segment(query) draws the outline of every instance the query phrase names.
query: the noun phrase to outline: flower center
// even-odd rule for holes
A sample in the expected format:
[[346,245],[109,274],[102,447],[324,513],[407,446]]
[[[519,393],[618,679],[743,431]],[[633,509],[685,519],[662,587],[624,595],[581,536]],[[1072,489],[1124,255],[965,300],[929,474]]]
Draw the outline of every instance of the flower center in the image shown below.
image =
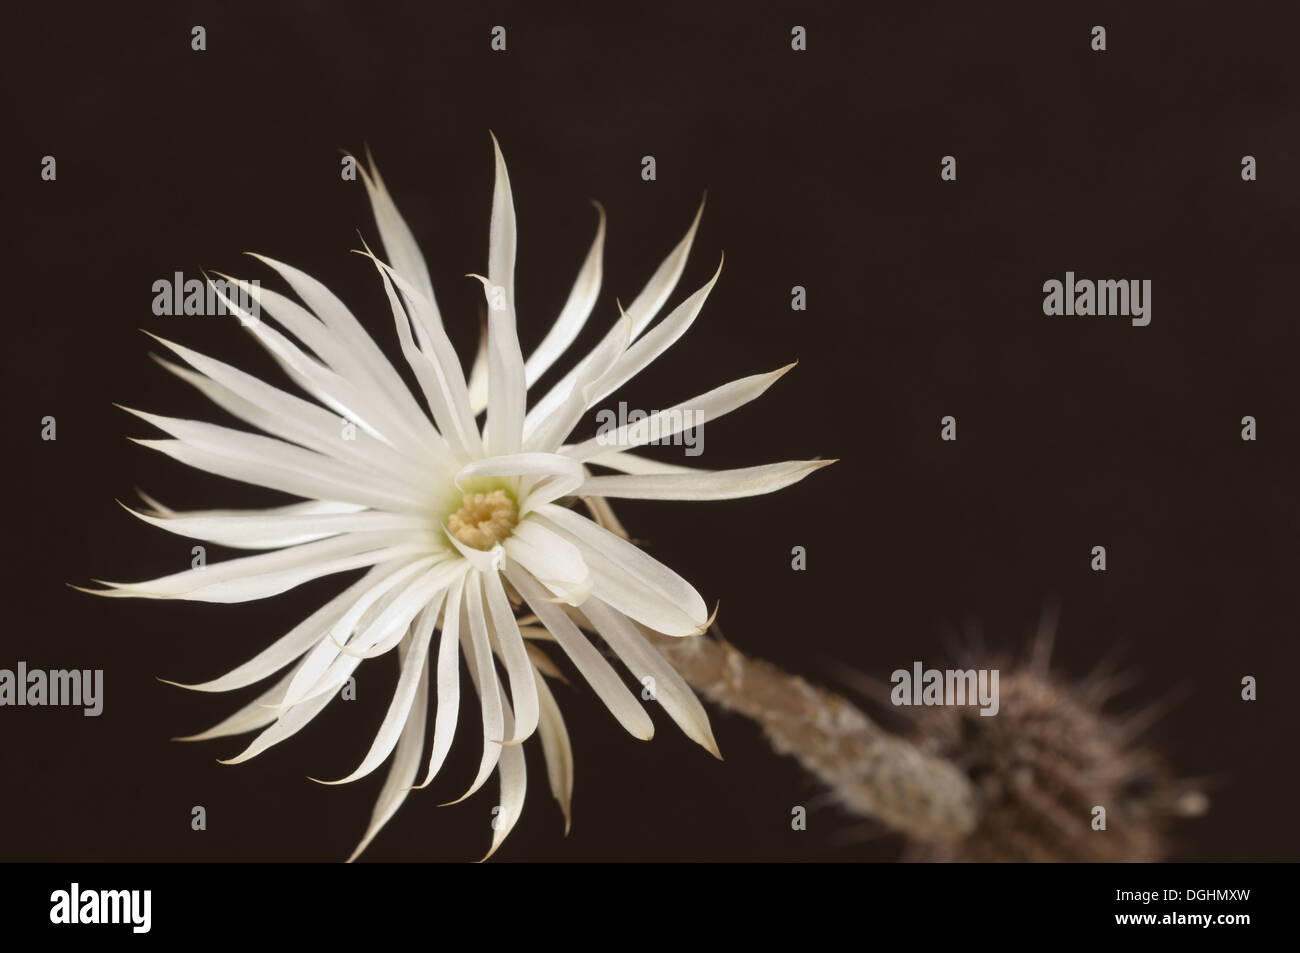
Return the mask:
[[468,493],[464,495],[460,508],[450,517],[448,524],[450,531],[463,543],[472,548],[486,550],[508,537],[518,522],[518,508],[515,502],[505,491],[498,489],[483,493]]

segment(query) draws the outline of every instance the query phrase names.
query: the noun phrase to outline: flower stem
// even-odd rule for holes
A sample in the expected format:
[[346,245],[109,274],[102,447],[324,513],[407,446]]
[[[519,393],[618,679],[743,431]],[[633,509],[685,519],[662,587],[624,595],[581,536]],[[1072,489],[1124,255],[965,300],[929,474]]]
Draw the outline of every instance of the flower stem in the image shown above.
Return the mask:
[[957,842],[976,828],[978,810],[974,790],[966,775],[950,762],[925,754],[908,741],[881,728],[841,695],[812,685],[763,660],[747,657],[724,641],[704,636],[680,639],[655,636],[655,643],[664,656],[700,694],[723,708],[757,722],[776,751],[796,758],[806,769],[828,785],[847,809],[876,819],[913,838],[933,842]]

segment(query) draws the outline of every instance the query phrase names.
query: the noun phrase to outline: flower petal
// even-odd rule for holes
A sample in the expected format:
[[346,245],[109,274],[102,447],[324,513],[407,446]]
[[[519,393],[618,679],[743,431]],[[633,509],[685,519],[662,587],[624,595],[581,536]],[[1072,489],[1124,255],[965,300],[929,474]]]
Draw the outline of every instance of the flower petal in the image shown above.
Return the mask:
[[[276,361],[288,376],[304,391],[341,416],[355,423],[380,441],[392,447],[404,444],[402,440],[382,430],[376,423],[384,420],[384,411],[367,399],[364,391],[337,373],[306,354],[295,344],[271,328],[261,323],[244,325]],[[235,307],[228,302],[227,307]]]
[[488,286],[488,401],[486,425],[486,446],[490,454],[516,453],[521,449],[526,397],[524,363],[517,335],[514,289],[514,274],[516,251],[516,222],[508,174],[497,140],[492,136],[496,168],[490,232]]
[[239,734],[265,727],[275,721],[280,715],[274,704],[282,695],[302,663],[301,661],[275,684],[242,708],[213,727],[194,735],[175,738],[171,740],[189,742],[207,740]]
[[560,447],[593,402],[595,389],[631,344],[632,321],[624,314],[619,323],[620,335],[609,334],[588,356],[576,370],[571,393],[543,419],[536,419],[534,428],[530,429],[527,417],[525,423],[526,438],[524,446],[527,450],[555,451]]
[[588,402],[589,406],[609,395],[625,384],[644,369],[681,337],[692,325],[721,274],[722,266],[720,261],[717,271],[709,281],[675,309],[667,317],[634,343],[610,370],[597,383]]
[[816,470],[836,462],[832,460],[793,461],[745,468],[716,471],[697,471],[693,473],[644,476],[626,475],[593,477],[586,481],[579,491],[582,495],[653,500],[720,500],[755,496],[773,492],[797,482]]
[[427,681],[427,668],[428,650],[441,604],[441,597],[426,606],[405,636],[405,650],[402,654],[399,679],[388,709],[369,751],[356,770],[340,780],[322,783],[336,785],[352,782],[371,773],[392,753],[408,720],[419,683]]
[[484,750],[477,775],[470,787],[461,797],[450,803],[458,803],[469,797],[479,789],[496,767],[501,756],[505,734],[505,721],[503,705],[489,639],[483,601],[483,575],[475,570],[467,574],[465,589],[469,633],[462,633],[462,642],[468,659],[472,659],[470,671],[480,697],[484,736]]
[[417,441],[429,439],[432,428],[397,372],[356,318],[338,298],[320,282],[300,270],[262,255],[252,255],[279,273],[290,285],[307,306],[334,335],[333,339],[349,357],[349,364],[375,384],[373,391],[382,396],[395,422]]
[[420,458],[405,456],[364,429],[345,435],[342,417],[308,401],[288,393],[221,362],[159,337],[150,335],[191,365],[199,374],[160,358],[154,358],[164,368],[198,389],[213,402],[235,416],[269,434],[319,452],[349,461],[390,477],[400,477],[408,484],[415,484],[424,473]]
[[559,599],[571,605],[579,605],[590,594],[592,583],[591,573],[578,547],[535,520],[525,519],[516,526],[514,532],[504,543],[504,550],[509,560],[517,563],[544,585]]
[[333,480],[310,468],[311,459],[285,454],[273,464],[256,457],[241,456],[199,447],[181,440],[147,439],[132,439],[137,444],[163,453],[184,464],[222,477],[311,499],[355,504],[359,506],[408,513],[426,513],[429,502],[403,501],[379,494],[366,488],[363,480],[343,483]]
[[683,678],[648,641],[628,618],[596,597],[585,602],[581,611],[624,663],[635,678],[644,684],[646,677],[653,679],[654,694],[665,710],[688,736],[716,757],[721,758],[705,709]]
[[600,434],[580,444],[564,448],[561,452],[576,459],[584,461],[607,452],[613,448],[628,448],[666,439],[691,427],[700,427],[746,404],[760,396],[795,365],[791,364],[772,372],[755,375],[733,381],[662,411],[658,411],[636,422],[625,424],[612,431]]
[[468,396],[462,371],[441,323],[425,325],[425,348],[417,347],[411,335],[408,315],[397,298],[393,285],[396,280],[412,315],[429,306],[412,288],[401,283],[399,277],[370,254],[383,280],[404,355],[416,376],[426,397],[426,401],[442,435],[462,460],[482,454],[481,439],[468,403]]
[[349,862],[353,861],[369,844],[382,827],[388,822],[407,797],[417,771],[423,747],[428,705],[428,680],[426,672],[419,682],[409,717],[403,729],[393,762],[372,814],[371,823],[358,846],[349,858]]
[[640,475],[671,473],[688,473],[697,472],[697,468],[647,458],[631,452],[615,450],[596,455],[585,461],[588,466],[600,466],[626,473]]
[[321,694],[303,703],[282,711],[275,722],[263,731],[240,753],[231,759],[223,760],[219,763],[231,765],[245,762],[297,733],[319,714],[333,698],[333,694]]
[[[255,657],[220,678],[197,684],[168,683],[195,691],[210,692],[225,692],[241,688],[261,680],[278,671],[323,639],[324,632],[338,621],[351,606],[367,592],[383,584],[383,580],[399,569],[405,563],[394,561],[374,567],[355,583],[336,596]],[[285,697],[285,691],[272,695],[276,704]]]
[[360,621],[372,613],[379,614],[400,597],[413,578],[428,570],[434,562],[433,556],[413,561],[407,561],[392,572],[380,577],[360,594],[328,628],[308,655],[301,669],[278,704],[282,708],[289,708],[323,692],[333,691],[339,669],[335,664],[340,659],[357,663],[361,661],[356,655],[344,656],[339,647],[352,639]]
[[499,574],[484,574],[485,591],[490,623],[495,635],[496,648],[506,668],[514,712],[513,733],[508,733],[506,743],[510,745],[521,743],[531,736],[537,728],[539,717],[538,691],[532,665],[529,660],[524,642]]
[[590,316],[598,297],[602,281],[603,248],[606,230],[605,209],[598,203],[593,202],[599,215],[596,236],[578,274],[568,299],[556,321],[542,341],[530,356],[525,365],[526,384],[529,388],[546,372],[574,341]]
[[373,658],[387,653],[397,645],[406,629],[421,609],[431,604],[441,604],[449,587],[463,578],[469,566],[461,560],[450,558],[436,563],[415,580],[397,601],[371,622],[363,633],[359,634],[353,646],[344,646],[343,652],[365,658]]
[[403,400],[410,402],[410,410],[396,404],[392,395],[355,356],[352,349],[308,311],[289,299],[274,292],[228,276],[221,276],[241,287],[245,294],[273,306],[280,323],[320,357],[319,361],[302,352],[298,346],[265,323],[249,315],[209,278],[209,284],[225,303],[228,310],[239,317],[244,327],[257,338],[291,377],[310,394],[390,445],[402,444],[416,451],[423,458],[433,460],[426,437],[431,428],[420,426],[418,410],[408,392]]
[[668,635],[683,636],[698,634],[707,623],[708,611],[705,602],[693,586],[678,574],[631,543],[604,529],[579,514],[559,506],[549,505],[537,512],[539,521],[576,545],[585,563],[595,575],[594,593],[650,628]]
[[536,674],[540,707],[539,734],[541,738],[551,792],[561,807],[565,820],[565,834],[569,832],[571,824],[571,805],[574,777],[574,760],[568,732],[556,701],[540,670]]
[[688,231],[661,264],[627,310],[634,323],[633,338],[637,337],[659,312],[675,288],[683,272],[706,204],[702,199]]
[[367,149],[369,171],[358,163],[371,205],[384,250],[393,269],[415,287],[430,303],[437,314],[434,292],[426,263],[410,229],[397,208],[379,173],[373,158]]
[[199,516],[157,517],[122,504],[124,509],[141,520],[171,533],[235,548],[262,549],[285,547],[351,532],[386,532],[422,529],[428,522],[416,516],[369,510],[354,512],[273,516],[263,515],[264,511],[234,516]]
[[437,707],[433,743],[426,775],[418,787],[425,787],[430,783],[441,768],[450,749],[453,740],[459,712],[460,690],[459,645],[462,628],[464,577],[460,577],[449,589],[444,610],[436,673],[436,689]]
[[507,577],[550,632],[573,663],[614,716],[630,734],[641,740],[649,740],[654,734],[653,723],[639,703],[609,664],[561,609],[549,600],[544,589],[530,574],[519,567],[511,565],[507,570]]
[[[704,207],[702,202],[686,235],[663,261],[641,292],[625,312],[632,320],[631,339],[635,340],[663,306],[675,287],[685,267]],[[574,368],[552,388],[534,407],[526,432],[530,433],[536,422],[550,415],[572,392],[577,369]],[[610,330],[610,336],[617,332],[617,328]]]
[[353,533],[261,554],[224,561],[138,583],[127,584],[107,583],[112,589],[98,594],[121,597],[168,598],[223,603],[250,601],[277,594],[319,577],[378,563],[405,554],[416,554],[420,547],[414,541],[415,533]]
[[[491,847],[482,860],[488,860],[498,849],[515,826],[521,814],[526,795],[526,771],[525,756],[521,745],[506,746],[501,752],[499,764],[500,800],[492,825],[494,831]],[[513,719],[509,704],[504,702],[505,733],[510,734],[514,732]]]
[[317,515],[360,512],[366,508],[359,505],[317,500],[309,500],[277,507],[248,509],[218,508],[201,510],[177,511],[163,504],[137,487],[136,492],[150,509],[149,515],[168,518],[192,518],[227,517],[243,518]]
[[331,457],[273,438],[208,423],[161,416],[123,407],[127,411],[178,439],[186,446],[194,450],[264,467],[268,473],[281,472],[305,474],[319,491],[299,494],[324,499],[333,499],[331,493],[347,493],[350,497],[344,502],[356,502],[378,509],[417,511],[428,502],[417,488],[398,479],[365,470],[352,463]]

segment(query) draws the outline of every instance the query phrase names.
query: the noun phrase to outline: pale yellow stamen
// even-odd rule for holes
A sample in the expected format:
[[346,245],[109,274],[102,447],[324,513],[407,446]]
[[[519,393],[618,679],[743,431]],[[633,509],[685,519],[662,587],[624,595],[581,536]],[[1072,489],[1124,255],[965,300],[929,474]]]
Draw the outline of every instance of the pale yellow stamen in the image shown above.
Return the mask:
[[463,496],[461,508],[449,518],[448,525],[450,531],[462,542],[473,549],[487,550],[510,535],[518,521],[518,507],[505,491],[497,489],[487,493],[470,493]]

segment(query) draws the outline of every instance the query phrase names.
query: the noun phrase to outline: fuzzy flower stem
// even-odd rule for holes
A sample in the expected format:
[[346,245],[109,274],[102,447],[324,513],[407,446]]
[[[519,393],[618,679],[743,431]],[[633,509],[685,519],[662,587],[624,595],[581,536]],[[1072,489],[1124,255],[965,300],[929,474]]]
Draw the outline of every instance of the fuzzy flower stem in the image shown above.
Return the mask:
[[882,729],[842,696],[815,686],[760,659],[749,658],[725,642],[704,636],[684,639],[656,637],[656,646],[696,691],[719,706],[759,723],[776,752],[795,757],[805,768],[830,787],[847,808],[880,821],[913,838],[933,842],[957,842],[976,828],[978,812],[974,790],[966,776],[951,763],[925,754],[905,740]]

